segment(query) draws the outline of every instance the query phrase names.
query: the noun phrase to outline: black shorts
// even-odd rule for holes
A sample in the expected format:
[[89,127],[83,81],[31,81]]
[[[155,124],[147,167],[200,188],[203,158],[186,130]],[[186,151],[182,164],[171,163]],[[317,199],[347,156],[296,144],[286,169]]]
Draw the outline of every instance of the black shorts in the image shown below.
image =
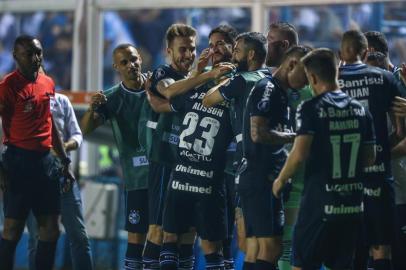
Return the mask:
[[8,146],[3,155],[3,166],[7,175],[8,181],[8,187],[4,194],[4,214],[6,218],[25,220],[31,210],[36,217],[41,216],[51,216],[60,214],[61,202],[60,197],[61,193],[60,186],[60,168],[59,163],[56,158],[49,152],[39,152],[26,150],[12,146]]
[[169,181],[172,168],[166,165],[151,161],[149,166],[148,187],[148,205],[149,225],[162,225],[162,217],[163,209],[167,188]]
[[141,190],[131,190],[125,192],[126,202],[126,223],[125,228],[128,232],[133,233],[145,234],[148,230],[148,190],[143,189]]
[[235,176],[230,174],[225,173],[225,181],[226,203],[226,211],[227,221],[228,227],[227,225],[228,238],[232,238],[235,225],[235,210],[236,204],[235,183]]
[[260,181],[260,178],[263,178],[261,188],[240,189],[239,195],[245,223],[246,235],[248,237],[267,237],[282,236],[283,232],[284,218],[283,204],[282,199],[275,197],[272,192],[272,183],[268,181],[266,174],[256,171],[246,171],[240,175],[240,181]]
[[395,211],[394,190],[391,183],[383,179],[373,180],[368,178],[364,188],[365,219],[364,224],[365,227],[367,246],[376,245],[391,245],[394,237],[394,230],[393,232],[394,225]]
[[350,269],[353,261],[357,237],[361,220],[354,222],[355,220],[335,222],[323,222],[320,217],[319,221],[307,222],[304,218],[298,220],[294,227],[292,243],[292,251],[291,264],[296,267],[300,267],[303,269],[320,269],[322,264],[330,268],[337,269]]
[[[189,182],[189,187],[193,185],[189,179],[185,180],[181,180],[177,178],[170,181],[168,189],[163,216],[163,229],[165,232],[179,234],[188,232],[190,228],[195,227],[197,232],[201,239],[211,241],[218,241],[226,239],[227,235],[226,201],[223,184],[220,188],[214,188],[200,187],[202,191],[197,193],[198,187],[195,185],[196,191],[185,191],[182,185]],[[220,184],[223,179],[219,179]]]

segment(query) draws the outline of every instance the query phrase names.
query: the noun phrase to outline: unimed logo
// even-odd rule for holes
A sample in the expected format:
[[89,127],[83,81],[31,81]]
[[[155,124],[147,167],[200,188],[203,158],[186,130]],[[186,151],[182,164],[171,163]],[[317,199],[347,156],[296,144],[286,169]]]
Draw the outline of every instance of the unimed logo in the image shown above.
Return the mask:
[[212,187],[203,187],[192,185],[189,183],[181,183],[178,181],[173,181],[171,187],[175,190],[179,190],[184,191],[197,193],[204,194],[211,194],[212,192]]

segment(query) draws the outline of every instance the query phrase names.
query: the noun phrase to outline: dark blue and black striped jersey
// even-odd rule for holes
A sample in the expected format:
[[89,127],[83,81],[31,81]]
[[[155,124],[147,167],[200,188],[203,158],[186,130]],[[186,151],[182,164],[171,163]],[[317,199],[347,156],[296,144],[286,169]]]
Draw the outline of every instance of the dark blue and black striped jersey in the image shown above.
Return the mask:
[[305,166],[304,190],[301,205],[301,213],[307,217],[322,218],[326,219],[351,216],[359,218],[363,210],[363,186],[364,180],[362,146],[375,143],[373,124],[370,113],[356,100],[339,90],[322,94],[302,103],[299,107],[296,117],[297,135],[309,135],[313,136],[311,148]]
[[[180,116],[176,113],[169,113],[159,114],[152,111],[149,116],[146,126],[147,130],[147,151],[149,160],[171,166],[177,161],[177,147],[179,140],[180,123],[181,121]],[[183,79],[186,77],[178,72],[168,65],[161,65],[153,72],[151,80],[151,92],[154,94],[162,97],[157,90],[157,86],[159,82],[165,79],[172,79],[176,81]],[[182,95],[176,98],[178,99],[182,99]]]
[[[285,161],[286,155],[283,144],[279,145],[256,143],[251,139],[251,117],[257,116],[266,118],[268,122],[268,127],[270,130],[283,131],[287,128],[288,122],[288,101],[287,92],[281,88],[277,80],[269,75],[259,81],[251,91],[246,102],[243,119],[243,146],[244,156],[248,162],[248,169],[254,170],[259,169],[264,170],[268,173],[272,173],[276,176],[279,172]],[[257,179],[262,181],[264,179]]]
[[171,100],[171,104],[172,110],[183,114],[183,119],[180,131],[178,151],[179,160],[176,164],[174,170],[174,175],[184,174],[187,179],[195,179],[201,186],[212,185],[212,179],[216,179],[216,182],[220,178],[222,183],[223,176],[226,163],[226,151],[233,137],[229,111],[229,102],[227,101],[209,108],[203,106],[202,101],[208,89],[208,83],[187,93],[183,100],[177,99]]
[[371,176],[375,176],[378,178],[384,178],[388,180],[393,180],[390,163],[390,147],[388,133],[388,114],[395,96],[400,96],[399,85],[392,73],[383,70],[379,68],[368,66],[364,64],[356,64],[352,65],[346,65],[339,68],[339,87],[351,97],[357,99],[363,106],[369,110],[373,118],[376,133],[377,155],[376,161],[374,165],[365,170]]

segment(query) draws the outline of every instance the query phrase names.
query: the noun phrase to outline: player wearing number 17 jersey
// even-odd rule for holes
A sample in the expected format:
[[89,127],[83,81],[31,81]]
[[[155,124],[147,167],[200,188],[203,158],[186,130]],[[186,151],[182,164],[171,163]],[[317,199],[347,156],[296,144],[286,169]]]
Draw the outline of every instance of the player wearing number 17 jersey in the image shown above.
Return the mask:
[[297,117],[297,135],[291,152],[281,172],[273,185],[273,193],[278,196],[285,185],[299,167],[302,162],[306,161],[305,170],[304,188],[298,218],[294,230],[292,256],[292,263],[295,269],[319,269],[322,263],[331,269],[351,269],[357,233],[362,220],[363,206],[363,169],[374,162],[374,134],[371,116],[361,104],[338,89],[336,61],[333,52],[327,49],[317,49],[306,56],[302,59],[309,82],[317,96],[302,103],[298,110]]
[[372,247],[372,255],[374,259],[374,268],[378,270],[385,269],[392,269],[390,265],[390,246],[393,240],[394,204],[393,179],[391,168],[390,145],[388,131],[387,115],[396,96],[400,96],[399,85],[395,78],[391,73],[378,68],[367,66],[361,62],[366,51],[367,47],[367,39],[360,31],[347,31],[343,36],[341,47],[341,55],[342,59],[346,64],[339,69],[339,85],[344,92],[361,102],[370,111],[373,118],[376,134],[377,156],[376,160],[373,166],[366,168],[365,194],[365,215],[366,245]]

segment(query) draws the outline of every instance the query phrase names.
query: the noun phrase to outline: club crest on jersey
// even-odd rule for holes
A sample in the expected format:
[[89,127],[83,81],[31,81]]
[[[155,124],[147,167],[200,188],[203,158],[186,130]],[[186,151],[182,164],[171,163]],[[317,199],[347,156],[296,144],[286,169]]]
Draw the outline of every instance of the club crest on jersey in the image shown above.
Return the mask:
[[141,218],[139,212],[140,211],[135,210],[131,210],[128,216],[128,219],[131,225],[132,224],[134,225],[139,223]]
[[26,101],[26,103],[25,103],[23,112],[28,113],[28,112],[32,112],[34,108],[34,102],[32,101]]
[[159,79],[165,76],[166,73],[165,72],[162,68],[158,68],[156,72],[155,77],[157,79]]

